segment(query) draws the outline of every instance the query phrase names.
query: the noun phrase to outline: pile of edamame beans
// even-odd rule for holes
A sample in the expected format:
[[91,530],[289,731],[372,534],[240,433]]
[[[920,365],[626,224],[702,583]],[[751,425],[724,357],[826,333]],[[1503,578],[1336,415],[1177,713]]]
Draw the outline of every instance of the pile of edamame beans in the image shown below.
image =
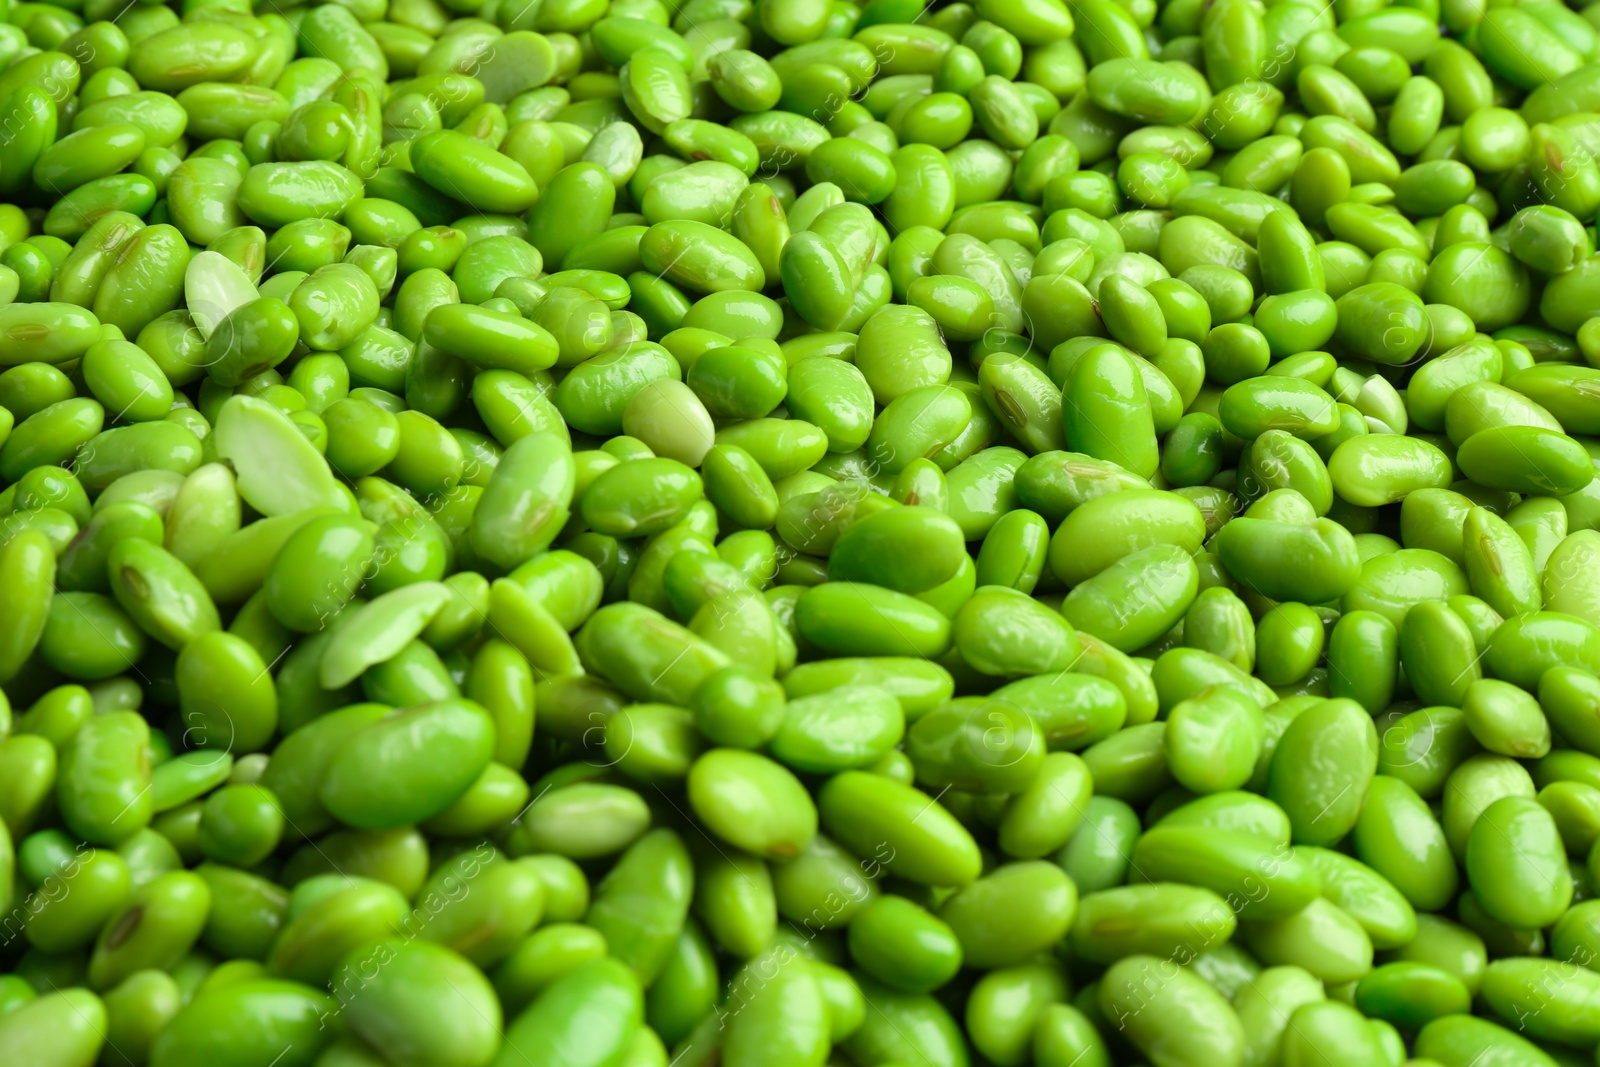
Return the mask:
[[0,3],[0,1064],[41,1067],[1557,1067],[1595,1063],[1600,1034],[1600,321],[1600,9],[1544,0],[864,0],[67,0]]

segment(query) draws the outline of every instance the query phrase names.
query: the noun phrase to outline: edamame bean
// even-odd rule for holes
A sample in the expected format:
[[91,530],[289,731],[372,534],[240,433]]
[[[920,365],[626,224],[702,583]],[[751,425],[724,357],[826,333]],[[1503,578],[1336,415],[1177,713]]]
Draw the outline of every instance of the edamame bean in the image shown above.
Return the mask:
[[541,5],[361,1],[279,13],[47,2],[0,19],[0,892],[29,948],[0,979],[0,1046],[44,1067],[110,1062],[588,1067],[1015,1064],[1557,1063],[1594,1045],[1589,851],[1600,830],[1600,622],[1596,288],[1595,31],[1563,7],[1406,6],[1015,0],[946,5],[547,0]]

